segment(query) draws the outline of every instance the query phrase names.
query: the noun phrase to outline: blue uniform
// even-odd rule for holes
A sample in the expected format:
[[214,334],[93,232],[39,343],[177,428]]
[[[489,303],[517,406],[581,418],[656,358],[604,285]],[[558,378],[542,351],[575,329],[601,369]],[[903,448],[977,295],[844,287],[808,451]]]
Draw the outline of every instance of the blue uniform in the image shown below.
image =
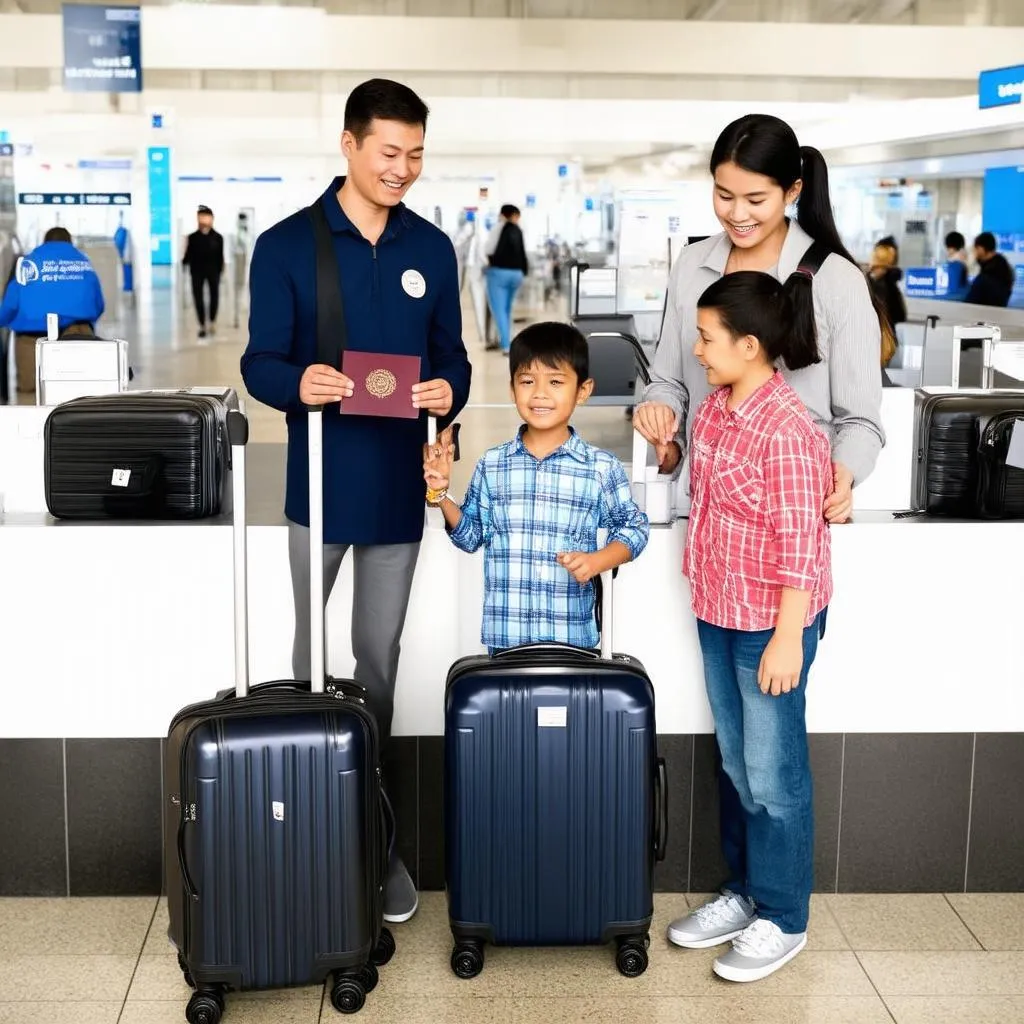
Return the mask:
[[[459,284],[454,249],[444,233],[400,204],[391,210],[385,230],[375,246],[368,244],[335,199],[345,179],[337,178],[321,197],[332,232],[340,271],[349,349],[416,356],[421,360],[421,381],[441,377],[450,383],[454,397],[452,411],[442,424],[455,418],[468,400],[471,370],[462,335]],[[299,399],[299,384],[306,367],[317,362],[315,246],[311,222],[303,210],[278,223],[258,238],[251,263],[249,341],[240,365],[246,387],[256,399],[285,412],[288,429],[287,519],[308,526],[308,438],[306,413]],[[414,420],[340,415],[337,403],[330,403],[324,410],[324,542],[376,546],[418,542],[422,537],[425,489],[421,448],[426,439],[426,414]],[[405,287],[402,280],[409,270],[418,272],[426,288]]]
[[0,327],[8,327],[16,333],[45,336],[47,332],[47,314],[56,313],[62,330],[72,323],[83,322],[95,324],[104,312],[104,301],[98,278],[88,258],[68,242],[55,241],[43,244],[19,260],[15,276],[7,287],[0,310]]

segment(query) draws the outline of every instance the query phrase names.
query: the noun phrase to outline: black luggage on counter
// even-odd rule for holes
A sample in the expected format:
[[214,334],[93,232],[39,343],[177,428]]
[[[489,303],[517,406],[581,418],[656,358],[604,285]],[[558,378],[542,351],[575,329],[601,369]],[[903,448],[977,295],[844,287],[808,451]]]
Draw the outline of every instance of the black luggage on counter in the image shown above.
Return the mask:
[[[665,762],[657,756],[654,693],[643,666],[635,659],[612,653],[606,639],[602,654],[554,644],[527,646],[488,657],[466,657],[451,667],[446,688],[444,798],[446,831],[446,877],[450,922],[455,942],[450,965],[457,976],[471,979],[483,969],[485,943],[519,946],[604,944],[616,939],[620,973],[633,978],[647,970],[655,861],[663,858],[667,826]],[[606,580],[602,636],[611,637],[611,579]]]
[[44,426],[44,471],[46,504],[52,516],[64,519],[199,519],[229,511],[230,479],[226,420],[229,411],[239,407],[234,390],[193,388],[180,390],[127,392],[75,399],[53,408]]
[[914,477],[914,508],[933,516],[975,519],[1024,519],[1024,470],[1006,463],[1011,436],[1017,423],[1024,432],[1024,390],[990,390],[972,389],[957,391],[919,390],[915,397],[915,431],[917,454]]
[[[236,688],[178,712],[170,725],[165,754],[165,866],[171,937],[179,952],[179,964],[194,992],[185,1015],[190,1024],[219,1024],[226,992],[317,984],[335,972],[331,1003],[344,1014],[357,1012],[378,980],[377,967],[390,960],[396,944],[383,923],[383,895],[393,824],[381,786],[379,734],[357,684],[326,679],[322,573],[311,572],[312,682],[275,681],[248,690],[244,452],[245,417],[233,410],[226,421],[232,440],[235,559]],[[322,411],[310,412],[311,565],[322,564]]]

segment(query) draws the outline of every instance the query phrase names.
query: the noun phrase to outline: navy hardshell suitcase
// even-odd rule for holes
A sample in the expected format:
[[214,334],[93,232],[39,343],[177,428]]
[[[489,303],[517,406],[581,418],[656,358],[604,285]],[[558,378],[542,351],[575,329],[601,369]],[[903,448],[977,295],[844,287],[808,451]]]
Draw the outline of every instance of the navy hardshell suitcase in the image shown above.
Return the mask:
[[[466,657],[451,667],[446,688],[444,797],[446,840],[446,880],[450,923],[455,942],[451,965],[455,975],[471,979],[483,970],[483,943],[519,946],[617,944],[617,967],[630,978],[646,971],[655,861],[663,858],[667,826],[665,762],[657,756],[654,691],[643,667],[635,658],[611,654],[608,642],[602,654],[551,644],[523,647],[488,657]],[[611,580],[605,582],[604,637],[610,637]]]
[[[396,946],[383,921],[383,888],[393,827],[381,787],[378,731],[355,683],[325,680],[322,574],[312,572],[312,682],[278,681],[248,689],[244,467],[245,419],[235,411],[228,419],[232,442],[235,557],[236,688],[180,711],[171,722],[165,754],[166,875],[171,937],[187,982],[196,989],[185,1013],[190,1024],[217,1024],[224,1011],[224,992],[316,984],[335,973],[331,996],[334,1007],[344,1013],[358,1012]],[[322,485],[321,422],[320,411],[310,413],[311,509],[322,509]],[[310,533],[312,566],[322,559],[322,520],[313,512]]]

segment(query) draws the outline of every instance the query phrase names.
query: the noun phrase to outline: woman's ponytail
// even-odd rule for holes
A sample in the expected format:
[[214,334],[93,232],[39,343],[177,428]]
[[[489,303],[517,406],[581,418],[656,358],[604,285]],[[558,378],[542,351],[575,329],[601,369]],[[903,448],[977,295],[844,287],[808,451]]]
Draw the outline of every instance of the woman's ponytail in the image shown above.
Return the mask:
[[856,261],[843,244],[833,214],[830,195],[827,164],[819,150],[809,146],[801,146],[800,151],[802,170],[802,189],[797,204],[797,220],[800,225],[813,240],[824,243],[828,249],[856,265]]
[[812,274],[798,269],[783,283],[781,297],[782,307],[780,311],[784,327],[779,336],[779,351],[775,358],[782,358],[789,370],[794,371],[821,362],[821,355],[818,347],[812,285]]

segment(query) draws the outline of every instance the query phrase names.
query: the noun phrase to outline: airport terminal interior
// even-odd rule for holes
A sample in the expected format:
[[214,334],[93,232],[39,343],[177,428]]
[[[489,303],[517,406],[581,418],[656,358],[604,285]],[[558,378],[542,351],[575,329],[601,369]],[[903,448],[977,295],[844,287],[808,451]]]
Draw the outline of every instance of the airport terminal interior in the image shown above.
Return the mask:
[[[1002,394],[998,415],[1015,425],[1005,465],[1023,472],[1024,390],[1024,0],[274,0],[105,4],[4,0],[0,12],[0,281],[29,293],[46,264],[32,255],[63,227],[103,291],[95,337],[126,342],[94,372],[60,324],[0,324],[0,1024],[170,1024],[184,1019],[193,994],[168,931],[168,880],[181,891],[187,815],[168,777],[169,722],[180,708],[234,686],[232,519],[226,511],[193,522],[65,519],[50,513],[48,416],[80,395],[155,389],[234,388],[247,417],[248,670],[254,682],[290,677],[294,620],[284,509],[288,438],[283,414],[250,396],[240,364],[250,337],[252,253],[264,231],[317,199],[346,168],[340,143],[347,96],[369,78],[404,82],[430,106],[421,171],[403,202],[448,238],[457,270],[463,337],[473,374],[450,491],[463,496],[479,458],[519,429],[488,264],[503,223],[518,224],[529,266],[512,304],[511,335],[542,321],[575,322],[590,340],[595,396],[572,416],[579,435],[621,460],[651,520],[647,551],[618,572],[610,605],[614,647],[643,661],[657,705],[657,753],[666,760],[665,856],[654,865],[648,968],[635,978],[617,971],[615,945],[489,945],[479,977],[456,977],[446,887],[447,667],[481,647],[482,557],[454,551],[438,510],[430,507],[401,645],[390,767],[398,849],[420,894],[416,916],[391,926],[397,949],[353,1019],[393,1024],[1006,1024],[1024,1020],[1024,536],[1023,515],[924,515],[921,418],[930,396]],[[666,332],[675,268],[721,229],[708,162],[721,131],[748,113],[779,117],[825,158],[837,233],[895,329],[879,413],[887,438],[874,471],[854,488],[851,522],[831,527],[835,596],[806,694],[814,790],[814,888],[805,950],[775,974],[749,985],[722,980],[711,967],[726,947],[679,949],[665,931],[723,884],[715,730],[681,563],[690,501],[685,479],[660,479],[632,424]],[[328,980],[225,994],[219,1010],[193,1023],[279,1024],[340,1020]],[[347,558],[326,615],[329,670],[350,678],[353,570]],[[186,252],[206,245],[209,221],[223,242],[223,265],[198,305]],[[697,327],[680,328],[689,353]]]

